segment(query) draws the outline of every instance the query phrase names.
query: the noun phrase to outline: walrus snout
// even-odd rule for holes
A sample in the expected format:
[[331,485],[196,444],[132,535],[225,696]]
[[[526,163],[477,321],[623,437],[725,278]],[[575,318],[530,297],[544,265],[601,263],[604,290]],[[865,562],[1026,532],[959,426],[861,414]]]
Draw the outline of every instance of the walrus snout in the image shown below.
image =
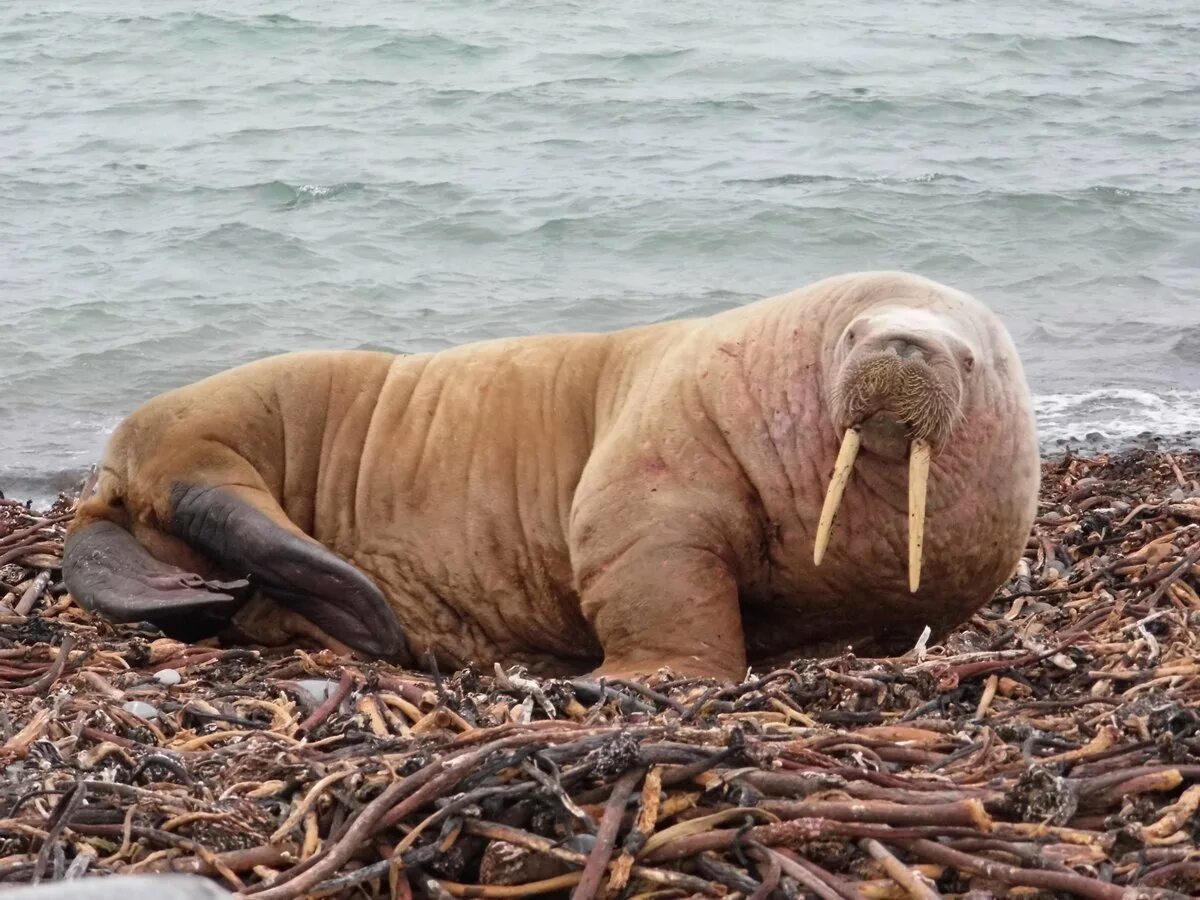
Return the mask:
[[[902,425],[909,441],[922,440],[936,451],[944,446],[961,417],[966,384],[974,365],[975,352],[956,332],[952,325],[930,310],[886,307],[860,314],[846,325],[838,342],[839,354],[831,395],[831,418],[838,429],[857,428],[876,419]],[[885,458],[902,459],[907,453],[897,451],[894,429],[867,428],[864,432],[864,448]]]
[[[947,362],[950,354],[933,350],[927,346],[904,338],[891,338],[879,348],[864,348],[848,357],[840,372],[833,389],[831,417],[839,428],[858,428],[873,420],[902,425],[909,441],[922,440],[938,450],[946,443],[962,415],[963,383],[955,365]],[[869,442],[866,448],[886,457],[895,457],[887,450],[884,430],[870,429],[879,433],[878,449]]]
[[892,353],[902,359],[909,360],[927,361],[933,352],[929,344],[911,335],[896,335],[883,338],[884,352]]

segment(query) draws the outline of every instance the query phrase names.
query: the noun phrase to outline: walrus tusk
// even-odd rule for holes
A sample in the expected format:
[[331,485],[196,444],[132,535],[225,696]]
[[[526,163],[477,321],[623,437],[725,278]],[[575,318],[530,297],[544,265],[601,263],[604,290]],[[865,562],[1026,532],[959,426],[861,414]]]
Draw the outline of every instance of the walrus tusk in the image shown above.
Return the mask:
[[832,524],[841,501],[844,490],[850,476],[862,440],[857,429],[851,428],[845,433],[830,483],[828,487],[819,521],[814,548],[814,564],[820,566],[829,541]]
[[909,484],[909,580],[910,592],[915,593],[918,589],[920,582],[923,548],[927,489],[930,463],[930,446],[926,441],[917,440],[912,443],[910,459]]

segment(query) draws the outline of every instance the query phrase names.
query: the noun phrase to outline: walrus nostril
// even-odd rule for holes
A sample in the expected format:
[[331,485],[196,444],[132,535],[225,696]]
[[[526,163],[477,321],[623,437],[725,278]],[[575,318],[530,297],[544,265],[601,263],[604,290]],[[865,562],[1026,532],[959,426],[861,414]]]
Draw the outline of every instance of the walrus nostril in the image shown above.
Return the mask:
[[894,351],[897,355],[903,359],[913,359],[924,358],[925,354],[925,350],[922,346],[904,338],[892,338],[887,341],[885,345],[886,349]]

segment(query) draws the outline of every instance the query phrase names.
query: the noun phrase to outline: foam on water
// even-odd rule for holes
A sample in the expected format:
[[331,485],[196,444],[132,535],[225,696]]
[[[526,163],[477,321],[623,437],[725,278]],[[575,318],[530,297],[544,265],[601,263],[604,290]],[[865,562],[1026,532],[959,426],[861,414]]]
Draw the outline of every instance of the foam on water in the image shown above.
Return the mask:
[[1138,389],[1103,389],[1076,394],[1056,394],[1035,396],[1035,411],[1044,448],[1057,448],[1064,445],[1118,447],[1152,438],[1167,444],[1195,445],[1200,434],[1200,391],[1171,390],[1160,394]]

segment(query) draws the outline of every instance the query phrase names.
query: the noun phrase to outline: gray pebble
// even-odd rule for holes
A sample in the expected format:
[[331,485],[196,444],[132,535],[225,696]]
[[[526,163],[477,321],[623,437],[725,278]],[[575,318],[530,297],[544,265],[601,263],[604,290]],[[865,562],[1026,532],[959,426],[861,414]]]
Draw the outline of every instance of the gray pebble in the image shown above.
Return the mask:
[[587,833],[580,833],[569,838],[563,842],[562,846],[567,849],[580,853],[590,853],[594,847],[596,842],[595,836]]

